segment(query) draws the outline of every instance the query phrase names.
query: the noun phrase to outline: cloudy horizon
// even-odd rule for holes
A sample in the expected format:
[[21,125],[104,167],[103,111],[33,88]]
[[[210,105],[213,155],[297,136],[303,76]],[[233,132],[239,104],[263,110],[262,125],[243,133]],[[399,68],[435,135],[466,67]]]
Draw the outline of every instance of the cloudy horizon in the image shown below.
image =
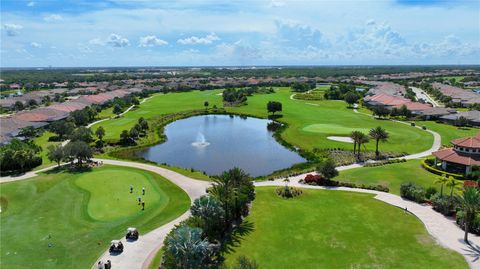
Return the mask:
[[131,1],[116,0],[104,1],[2,1],[1,18],[1,40],[0,61],[1,67],[42,67],[169,66],[214,66],[343,65],[447,65],[480,64],[480,2],[467,0],[447,1],[430,0],[340,1],[235,1],[228,3],[214,0],[202,1],[181,1],[154,3],[145,0]]

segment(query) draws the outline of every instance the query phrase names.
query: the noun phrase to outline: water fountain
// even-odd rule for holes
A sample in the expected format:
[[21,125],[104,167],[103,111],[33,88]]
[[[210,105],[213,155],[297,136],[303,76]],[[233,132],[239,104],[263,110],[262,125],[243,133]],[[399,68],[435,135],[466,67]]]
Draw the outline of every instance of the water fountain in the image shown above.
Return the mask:
[[199,132],[197,135],[197,137],[196,141],[192,143],[192,146],[199,148],[202,148],[207,146],[211,144],[210,143],[206,141],[205,136],[204,137],[203,133]]

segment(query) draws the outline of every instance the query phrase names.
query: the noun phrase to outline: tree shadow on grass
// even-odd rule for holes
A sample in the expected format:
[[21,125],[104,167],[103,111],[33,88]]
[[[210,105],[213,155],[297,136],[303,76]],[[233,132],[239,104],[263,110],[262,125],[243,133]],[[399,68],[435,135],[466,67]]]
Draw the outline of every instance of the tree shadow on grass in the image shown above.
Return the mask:
[[248,221],[243,221],[241,224],[235,227],[229,237],[226,238],[222,248],[221,252],[225,254],[228,253],[232,253],[234,250],[234,248],[239,246],[241,242],[243,237],[251,233],[254,229],[254,225],[252,222]]
[[276,120],[283,117],[283,115],[281,114],[276,114],[272,115],[268,115],[268,119],[272,120]]
[[64,172],[72,174],[76,174],[88,172],[92,171],[92,168],[87,166],[81,166],[66,164],[67,165],[58,166],[54,168],[43,172],[43,173],[48,174],[55,174],[59,173]]

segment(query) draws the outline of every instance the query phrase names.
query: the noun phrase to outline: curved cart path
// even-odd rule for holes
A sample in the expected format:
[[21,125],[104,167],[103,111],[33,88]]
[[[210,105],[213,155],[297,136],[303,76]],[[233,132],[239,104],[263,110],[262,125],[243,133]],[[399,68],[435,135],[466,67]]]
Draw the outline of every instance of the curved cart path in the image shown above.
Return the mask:
[[[427,206],[405,200],[398,196],[393,194],[369,190],[338,187],[340,188],[328,188],[316,186],[305,185],[298,182],[306,175],[300,175],[290,178],[290,185],[303,188],[337,190],[376,194],[375,198],[388,204],[402,208],[406,208],[423,222],[428,232],[443,246],[451,249],[463,255],[468,262],[471,268],[480,268],[480,237],[470,234],[469,236],[472,246],[466,245],[463,241],[463,231],[455,224],[454,220],[449,219]],[[147,268],[151,259],[155,253],[162,245],[164,238],[173,227],[189,216],[188,211],[177,218],[169,222],[146,234],[140,236],[138,240],[134,242],[125,242],[124,237],[122,240],[125,246],[124,252],[120,255],[114,256],[106,252],[98,259],[105,261],[109,259],[112,261],[112,268],[126,269]],[[202,195],[206,194],[206,189],[211,183],[206,181],[202,181],[193,179],[167,169],[152,165],[134,162],[102,159],[93,159],[96,161],[100,161],[105,164],[132,167],[142,169],[156,173],[164,177],[180,187],[187,193],[192,201]],[[255,187],[270,186],[284,186],[283,178],[272,181],[255,182]],[[339,171],[362,167],[359,163],[350,165],[338,167]],[[25,174],[22,178],[16,178],[13,180],[20,180],[36,176],[34,172]],[[95,268],[96,262],[92,267]],[[49,168],[41,170],[44,171]]]
[[[190,216],[190,212],[188,211],[179,217],[167,223],[144,235],[140,235],[139,239],[133,242],[127,242],[124,237],[121,240],[124,245],[124,251],[119,255],[112,255],[107,251],[98,259],[104,261],[111,260],[112,264],[112,268],[120,268],[129,269],[142,268],[142,266],[148,258],[153,256],[158,249],[162,244],[165,237],[174,226]],[[167,169],[156,166],[146,164],[124,161],[101,159],[93,159],[96,161],[100,161],[106,164],[130,167],[142,169],[156,173],[169,180],[184,190],[188,195],[192,201],[201,196],[206,194],[206,190],[211,184],[211,182],[198,180],[193,179]],[[92,268],[96,268],[97,261]]]

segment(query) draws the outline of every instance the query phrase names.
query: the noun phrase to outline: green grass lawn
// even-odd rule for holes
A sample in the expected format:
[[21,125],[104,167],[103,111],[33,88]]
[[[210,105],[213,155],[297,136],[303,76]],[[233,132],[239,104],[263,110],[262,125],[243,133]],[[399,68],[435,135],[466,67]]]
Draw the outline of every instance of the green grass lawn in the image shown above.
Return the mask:
[[210,106],[217,105],[217,107],[222,107],[222,97],[218,94],[222,90],[214,90],[210,91],[197,91],[178,93],[156,94],[148,100],[141,104],[138,109],[129,112],[117,119],[112,119],[93,125],[91,130],[96,130],[99,126],[103,126],[106,131],[105,140],[118,140],[122,130],[128,130],[135,125],[140,117],[148,119],[159,115],[204,108],[204,101],[208,101]]
[[442,78],[445,80],[449,80],[453,79],[456,81],[454,82],[459,82],[463,80],[466,77],[464,76],[446,76]]
[[375,167],[364,167],[341,171],[335,180],[368,185],[384,185],[390,187],[390,192],[399,195],[400,193],[400,185],[405,182],[413,182],[426,187],[434,186],[438,191],[441,187],[433,183],[438,176],[429,172],[422,168],[419,160],[410,160],[404,163],[398,163]]
[[[0,268],[90,268],[101,253],[107,249],[111,240],[123,237],[127,227],[137,227],[141,234],[145,233],[179,216],[189,208],[190,201],[186,193],[172,183],[151,172],[137,169],[113,166],[104,166],[85,173],[53,172],[43,173],[39,176],[29,180],[2,184],[0,191],[2,210],[0,214],[1,233],[0,254]],[[141,195],[141,186],[146,186],[146,210],[142,211],[135,199]],[[129,193],[130,184],[134,185],[134,194]]]
[[245,221],[253,224],[253,231],[243,237],[227,256],[227,263],[232,264],[238,256],[242,255],[255,260],[261,269],[292,268],[425,268],[468,268],[467,263],[460,254],[443,248],[437,244],[427,232],[423,224],[414,215],[406,214],[402,210],[374,199],[372,195],[337,191],[307,190],[299,197],[287,200],[278,197],[271,186],[256,189],[257,195],[250,214]]
[[[380,150],[389,151],[412,153],[424,151],[431,147],[433,140],[433,136],[424,131],[406,125],[385,120],[378,120],[366,115],[355,113],[350,109],[347,108],[345,102],[333,100],[314,101],[310,100],[290,100],[291,91],[287,88],[280,88],[275,94],[265,95],[255,95],[248,98],[248,105],[234,108],[228,108],[228,111],[239,113],[253,114],[259,117],[267,117],[266,104],[270,101],[280,101],[283,106],[283,116],[280,120],[289,124],[289,128],[282,134],[282,138],[294,145],[304,149],[311,150],[316,147],[319,148],[340,148],[353,150],[353,146],[349,143],[339,142],[328,140],[326,137],[333,135],[347,136],[352,130],[361,130],[365,132],[377,126],[383,126],[390,134],[390,138],[388,142],[382,144]],[[365,145],[367,150],[374,150],[374,143],[373,141]]]
[[48,131],[46,131],[42,133],[42,135],[33,139],[33,142],[37,145],[41,146],[42,150],[40,154],[42,158],[42,165],[39,166],[34,168],[34,170],[38,170],[52,165],[54,164],[49,160],[47,156],[48,152],[48,146],[60,144],[62,142],[52,142],[48,141],[49,137],[53,136],[54,134]]
[[[376,120],[366,115],[358,114],[347,108],[344,101],[307,101],[290,99],[291,91],[287,88],[279,88],[275,94],[259,94],[249,97],[247,105],[239,107],[229,107],[226,111],[252,115],[263,118],[267,117],[266,105],[269,100],[281,101],[283,105],[283,116],[280,120],[289,124],[289,128],[282,134],[283,139],[296,146],[308,150],[315,148],[337,148],[352,149],[352,144],[332,141],[325,138],[331,135],[347,135],[352,130],[361,130],[365,131],[377,126],[383,126],[390,134],[390,140],[382,145],[380,150],[411,153],[427,150],[431,146],[433,139],[429,133],[409,126],[384,120]],[[222,100],[219,94],[222,90],[196,91],[181,93],[157,94],[134,111],[130,112],[118,119],[113,119],[99,123],[92,128],[95,129],[99,126],[103,126],[106,130],[106,139],[118,140],[122,130],[129,129],[137,122],[140,117],[151,118],[158,115],[203,108],[203,102],[208,101],[211,106],[222,107]],[[365,145],[368,150],[374,150],[374,141]]]
[[429,129],[437,132],[441,135],[442,139],[442,144],[447,146],[451,146],[450,141],[454,139],[459,138],[471,136],[475,135],[480,132],[479,128],[472,127],[464,128],[459,128],[455,126],[450,125],[441,123],[437,123],[434,121],[418,121],[415,123],[419,126],[425,126]]

